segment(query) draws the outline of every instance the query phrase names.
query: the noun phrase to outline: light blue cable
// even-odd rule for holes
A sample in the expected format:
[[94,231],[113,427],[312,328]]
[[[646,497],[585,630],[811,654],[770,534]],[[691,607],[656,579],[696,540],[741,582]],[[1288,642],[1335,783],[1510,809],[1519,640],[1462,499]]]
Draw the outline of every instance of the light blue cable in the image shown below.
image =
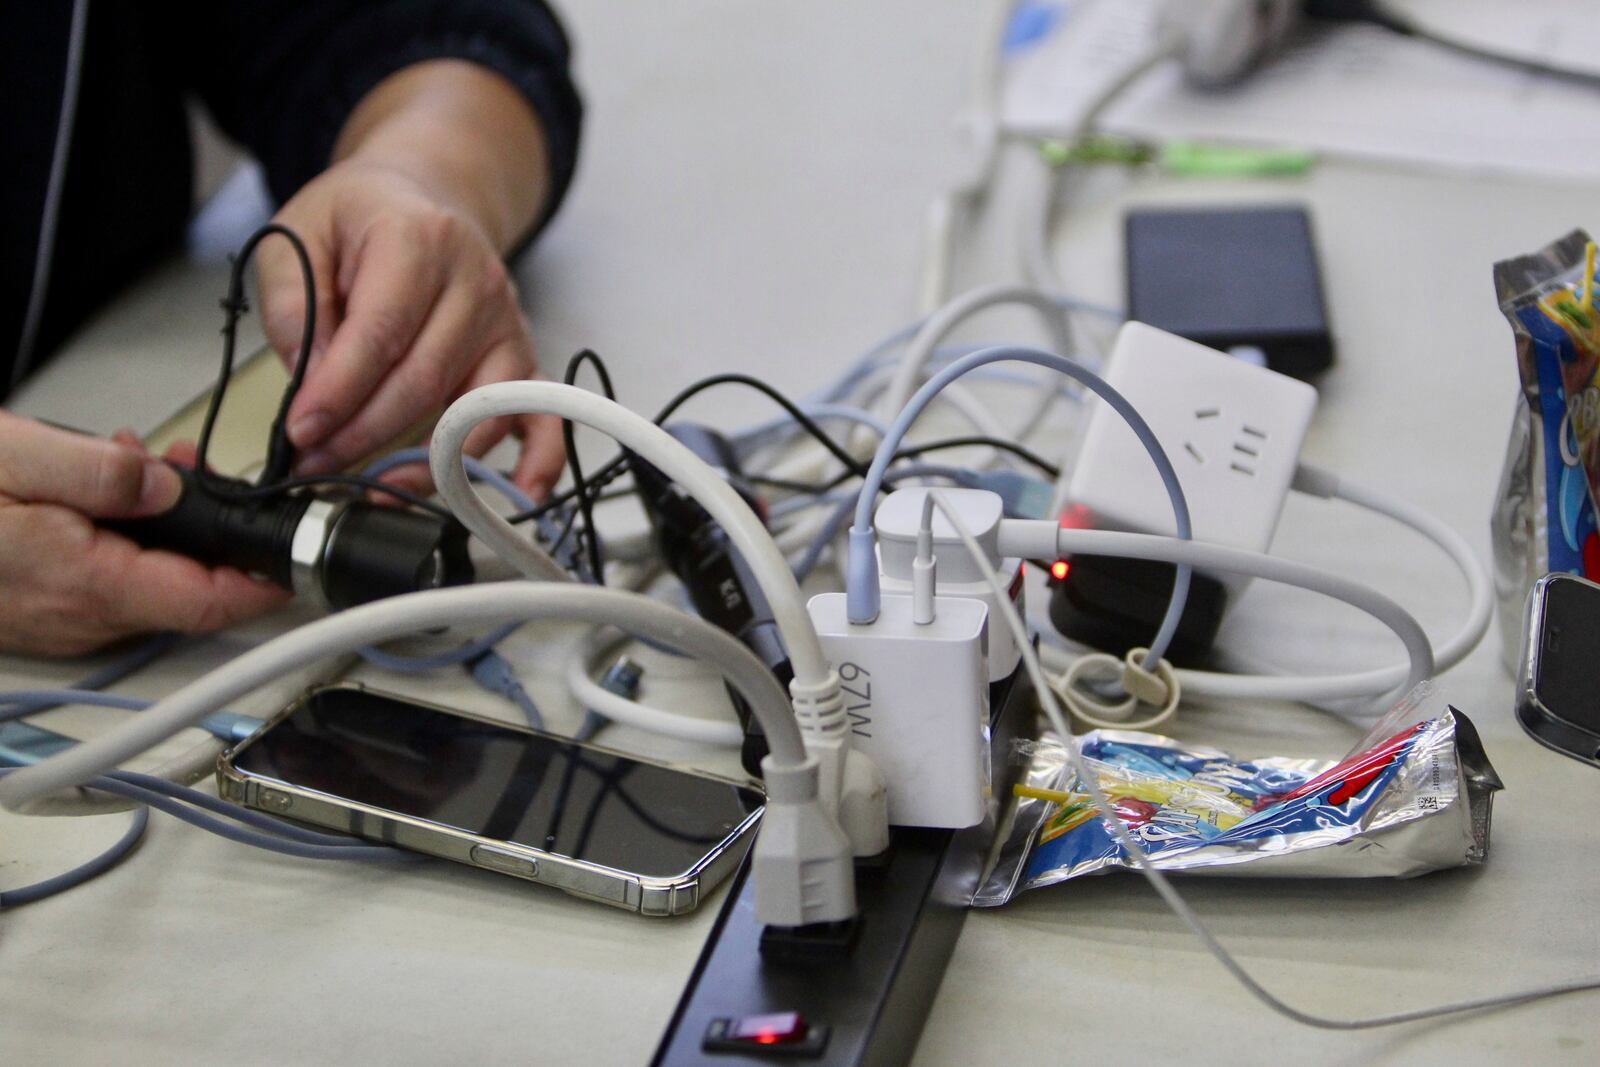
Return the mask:
[[[881,595],[876,554],[876,537],[872,522],[872,508],[893,456],[914,420],[942,389],[971,370],[999,362],[1022,362],[1057,370],[1092,390],[1126,421],[1153,461],[1172,504],[1178,538],[1192,538],[1190,514],[1187,501],[1172,464],[1146,421],[1115,388],[1084,366],[1059,355],[1027,347],[1002,346],[965,356],[936,373],[910,398],[881,441],[863,483],[849,535],[846,581],[848,619],[855,624],[868,624],[878,616]],[[1191,575],[1191,567],[1179,564],[1165,615],[1142,665],[1151,670],[1164,655],[1175,635],[1187,598]]]
[[[0,909],[11,908],[39,901],[69,890],[94,878],[120,863],[141,841],[149,823],[149,809],[141,805],[133,810],[131,822],[122,837],[97,856],[65,872],[26,886],[0,891]],[[0,767],[0,777],[16,768]]]
[[211,812],[273,835],[304,844],[335,848],[360,848],[371,847],[360,839],[343,835],[318,832],[295,824],[283,821],[263,812],[239,806],[199,790],[181,785],[157,776],[129,771],[115,770],[102,777],[111,778]]
[[[0,692],[0,723],[26,718],[46,709],[72,704],[113,708],[132,711],[143,711],[153,702],[142,699],[92,690],[63,688]],[[204,720],[198,725],[222,740],[231,742],[241,740],[260,727],[262,720],[230,711],[219,711]]]
[[[149,807],[156,807],[184,821],[237,842],[303,858],[326,859],[390,859],[409,858],[395,849],[363,843],[359,839],[321,833],[280,821],[266,814],[230,804],[208,794],[150,775],[118,770],[92,780],[87,786],[139,802],[122,837],[100,854],[70,870],[29,885],[0,892],[0,908],[15,907],[51,897],[89,881],[121,862],[140,843],[149,823]],[[186,803],[245,825],[235,827],[186,808]],[[0,777],[15,769],[0,765]]]
[[[855,509],[860,489],[846,490],[834,509],[808,545],[805,552],[792,568],[797,582],[804,582],[820,562],[823,555],[849,522],[852,513]],[[965,473],[962,469],[933,464],[908,464],[895,469],[891,477],[896,480],[907,478],[942,478],[962,484]]]
[[[530,510],[534,505],[533,501],[501,472],[479,459],[468,456],[462,456],[463,465],[470,478],[482,482],[501,494],[519,511]],[[395,451],[375,460],[367,466],[362,473],[364,477],[377,478],[398,467],[415,464],[427,466],[429,455],[427,448],[414,447]]]
[[[921,329],[926,320],[922,319],[901,328],[870,347],[848,368],[842,377],[807,396],[807,401],[824,402],[838,401],[858,382],[873,369],[873,364],[886,359],[894,349],[912,339]],[[1051,294],[1050,298],[1059,307],[1070,312],[1078,312],[1118,322],[1126,321],[1126,312],[1061,294]]]
[[[98,690],[122,680],[169,652],[181,640],[181,635],[174,633],[161,633],[141,643],[125,655],[65,688],[72,691]],[[71,703],[76,701],[57,701],[42,700],[32,702],[27,714],[33,714],[49,710],[63,703]],[[0,706],[18,702],[7,699],[0,693]]]
[[[281,836],[276,827],[270,833],[245,825],[236,825],[201,811],[194,810],[176,798],[114,777],[99,776],[85,783],[87,787],[127,798],[164,812],[225,839],[279,853],[305,859],[411,859],[412,855],[387,846],[351,843],[329,844],[312,844],[287,836]],[[227,812],[227,817],[244,822],[242,814],[259,815],[244,809]]]

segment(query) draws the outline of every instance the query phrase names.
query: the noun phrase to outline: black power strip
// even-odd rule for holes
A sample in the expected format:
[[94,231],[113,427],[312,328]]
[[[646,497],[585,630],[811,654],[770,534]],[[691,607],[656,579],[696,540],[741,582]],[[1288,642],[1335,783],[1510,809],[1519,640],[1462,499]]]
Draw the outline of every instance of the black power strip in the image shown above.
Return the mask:
[[[838,938],[806,946],[762,944],[764,927],[757,921],[748,860],[740,869],[652,1062],[655,1067],[735,1067],[789,1062],[798,1065],[895,1065],[909,1062],[951,956],[996,832],[995,812],[983,824],[960,831],[896,827],[891,830],[891,845],[883,857],[857,865],[858,921]],[[1010,760],[1014,739],[1034,736],[1039,706],[1020,666],[1011,678],[991,685],[992,777],[998,810],[1008,798],[1017,769]]]

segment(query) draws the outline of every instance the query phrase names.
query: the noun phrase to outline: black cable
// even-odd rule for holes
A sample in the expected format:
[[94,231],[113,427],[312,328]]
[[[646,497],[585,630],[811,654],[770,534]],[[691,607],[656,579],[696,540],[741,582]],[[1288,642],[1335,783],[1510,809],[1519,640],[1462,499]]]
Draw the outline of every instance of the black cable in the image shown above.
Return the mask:
[[911,458],[931,452],[962,447],[989,447],[1010,453],[1024,460],[1053,479],[1060,478],[1060,468],[1026,447],[1015,442],[984,435],[970,435],[942,439],[922,444],[904,447],[895,453],[894,460]]
[[[844,448],[790,399],[768,383],[744,374],[729,373],[712,376],[693,383],[681,391],[658,412],[653,421],[660,426],[687,401],[706,389],[725,384],[739,384],[758,390],[771,399],[795,420],[797,424],[821,444],[848,469],[834,487],[853,477],[864,477],[868,467],[848,453]],[[539,506],[510,516],[508,521],[515,524],[536,519],[581,496],[576,483],[572,488],[552,496]],[[613,480],[626,471],[626,459],[619,454],[587,479],[590,487]],[[814,487],[795,482],[766,483],[790,491],[812,491]],[[569,459],[574,450],[568,442]],[[752,482],[760,484],[763,479],[751,478]]]
[[226,499],[238,501],[261,500],[285,494],[293,490],[321,485],[335,485],[368,490],[392,496],[418,508],[445,519],[454,518],[447,508],[432,501],[379,480],[356,474],[325,474],[285,479],[271,485],[250,487],[246,489],[206,486],[206,490]]
[[[295,453],[286,431],[288,412],[303,383],[308,368],[316,324],[315,279],[307,251],[301,239],[290,228],[270,222],[251,234],[233,258],[228,291],[221,304],[226,313],[222,362],[196,445],[195,471],[198,485],[208,494],[221,499],[240,501],[269,499],[301,488],[336,485],[382,492],[442,518],[453,517],[446,508],[407,491],[361,475],[337,473],[297,478],[288,477]],[[283,393],[269,433],[268,452],[264,467],[254,486],[247,488],[218,484],[208,466],[209,446],[233,372],[238,321],[250,306],[244,294],[244,273],[261,240],[277,234],[290,242],[300,266],[305,288],[306,311],[303,323],[301,345],[291,377]]]
[[315,280],[307,250],[298,235],[282,224],[271,222],[255,230],[233,258],[228,291],[221,304],[226,314],[223,330],[224,344],[221,369],[206,412],[196,447],[196,474],[200,485],[217,495],[230,496],[229,490],[211,483],[207,460],[211,438],[233,370],[238,321],[249,305],[244,293],[244,272],[261,240],[276,233],[289,241],[299,262],[305,287],[305,309],[300,350],[269,434],[267,459],[257,483],[258,488],[271,486],[286,477],[292,464],[293,448],[287,437],[286,422],[288,410],[304,379],[309,364],[316,323]]
[[1471,58],[1529,74],[1548,77],[1592,88],[1600,87],[1600,72],[1548,63],[1534,58],[1488,48],[1431,29],[1381,0],[1308,0],[1304,11],[1311,17],[1334,21],[1363,22]]
[[[564,418],[562,424],[564,445],[578,505],[584,520],[584,537],[593,581],[598,585],[604,585],[603,562],[598,533],[595,527],[593,516],[594,501],[591,496],[581,467],[575,441],[574,423]],[[615,401],[616,396],[609,373],[600,357],[591,349],[584,349],[575,354],[568,362],[564,376],[565,385],[573,385],[578,372],[585,363],[592,365],[600,379],[604,395],[609,400]]]
[[657,415],[654,420],[659,426],[684,403],[702,391],[721,384],[740,384],[759,391],[779,405],[806,432],[821,444],[840,462],[857,477],[866,477],[867,466],[855,458],[792,401],[770,384],[751,376],[737,373],[726,373],[712,376],[691,384],[674,397]]
[[[942,439],[917,445],[908,446],[897,451],[892,458],[893,463],[932,452],[959,447],[994,447],[1014,454],[1034,465],[1054,480],[1060,476],[1060,468],[1025,447],[1002,439],[981,435]],[[820,496],[839,488],[857,476],[852,471],[843,471],[828,480],[818,483],[800,483],[754,475],[746,477],[753,484],[769,486],[805,495]],[[886,485],[890,483],[889,475],[885,474]]]

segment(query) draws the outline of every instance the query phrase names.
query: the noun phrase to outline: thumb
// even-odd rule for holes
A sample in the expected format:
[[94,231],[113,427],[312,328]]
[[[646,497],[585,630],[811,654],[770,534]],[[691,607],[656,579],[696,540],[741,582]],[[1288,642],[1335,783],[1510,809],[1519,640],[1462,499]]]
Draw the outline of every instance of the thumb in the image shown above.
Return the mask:
[[0,492],[24,502],[58,504],[96,518],[128,518],[155,515],[175,505],[183,489],[180,477],[170,466],[128,445],[51,427],[0,411]]

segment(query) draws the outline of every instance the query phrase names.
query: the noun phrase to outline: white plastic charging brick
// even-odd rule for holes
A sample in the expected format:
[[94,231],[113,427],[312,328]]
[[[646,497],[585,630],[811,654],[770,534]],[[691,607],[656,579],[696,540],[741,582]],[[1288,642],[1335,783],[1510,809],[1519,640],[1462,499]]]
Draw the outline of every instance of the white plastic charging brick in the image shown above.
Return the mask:
[[960,828],[981,822],[989,796],[988,681],[983,647],[988,610],[980,601],[958,597],[934,597],[935,620],[921,626],[913,621],[911,596],[883,595],[879,617],[871,624],[853,625],[848,621],[844,593],[823,593],[810,600],[808,608],[824,650],[841,679],[853,745],[866,753],[881,769],[887,782],[889,823],[900,826]]
[[[879,539],[880,585],[884,593],[911,593],[912,569],[923,502],[928,490],[914,486],[890,493],[878,508],[874,520]],[[1001,499],[993,493],[984,490],[949,488],[940,491],[948,503],[959,509],[964,523],[987,553],[990,565],[999,572],[1019,613],[1026,614],[1021,559],[1002,557],[998,547],[998,531],[1003,515]],[[982,601],[993,618],[999,610],[992,591],[944,514],[936,510],[932,518],[933,547],[937,557],[937,589],[940,596],[961,597]],[[1008,678],[1018,667],[1022,656],[1006,626],[989,627],[987,653],[990,682]]]

